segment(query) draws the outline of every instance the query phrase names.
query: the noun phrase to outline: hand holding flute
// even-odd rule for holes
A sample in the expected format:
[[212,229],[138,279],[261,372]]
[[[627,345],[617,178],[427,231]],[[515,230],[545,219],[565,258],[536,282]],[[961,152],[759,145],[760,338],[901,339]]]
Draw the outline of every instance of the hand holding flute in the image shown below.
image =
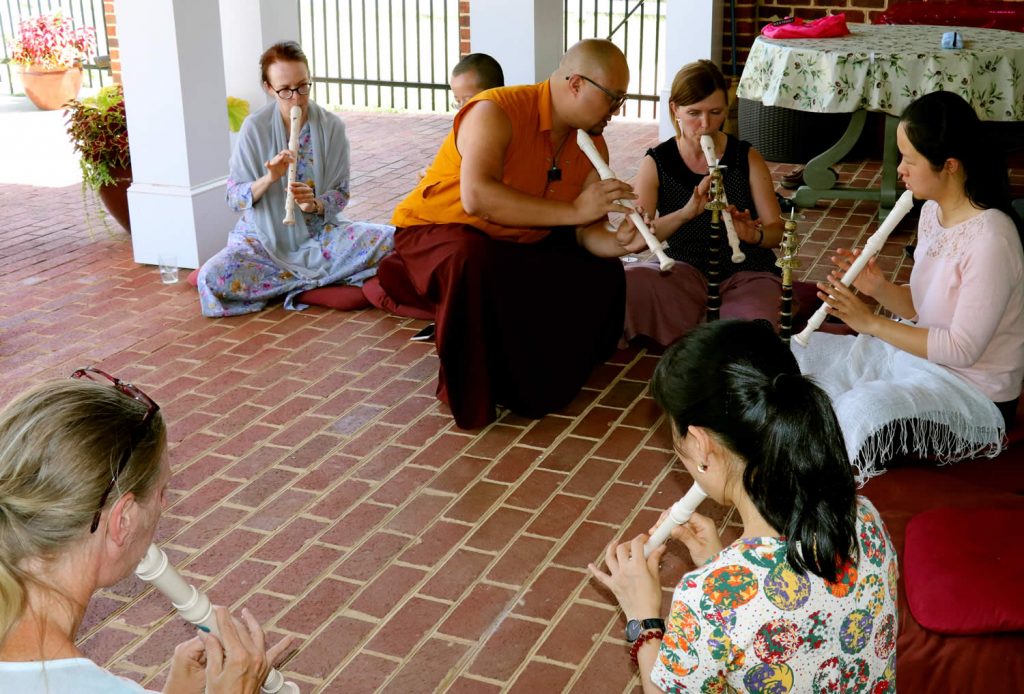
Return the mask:
[[[224,649],[235,652],[231,659],[224,657],[224,668],[217,667],[217,673],[207,672],[207,678],[214,677],[251,675],[254,667],[263,672],[261,692],[268,693],[299,694],[298,686],[284,679],[280,672],[269,666],[289,645],[291,640],[289,636],[266,652],[266,659],[262,664],[263,638],[262,630],[251,615],[244,611],[246,636],[223,608],[214,608],[207,596],[185,581],[170,562],[162,549],[153,543],[134,572],[141,579],[150,583],[167,598],[183,618],[195,625],[201,630],[217,637],[218,641],[207,645],[209,662],[210,652],[224,656]],[[255,649],[255,658],[239,657],[243,650],[248,654]]]
[[[742,263],[745,259],[745,255],[740,248],[740,243],[733,219],[727,210],[723,210],[722,215],[727,234],[728,243],[732,251],[731,259],[733,263]],[[700,139],[701,147],[710,170],[718,166],[718,158],[715,151],[714,138],[710,135],[702,135]],[[721,193],[722,202],[729,205],[723,185]]]
[[[892,210],[876,231],[866,242],[862,251],[846,271],[840,281],[843,286],[848,288],[871,259],[881,250],[892,231],[913,206],[913,194],[908,188],[897,200]],[[828,303],[823,303],[808,321],[805,329],[793,338],[799,345],[806,347],[811,334],[821,326],[827,316],[829,308]]]
[[671,507],[667,515],[650,537],[644,546],[644,557],[648,556],[656,549],[666,542],[674,528],[689,521],[699,504],[705,499],[707,495],[696,480],[686,494]]
[[[675,261],[664,252],[665,244],[656,238],[632,203],[627,200],[619,200],[618,203],[630,209],[629,217],[651,250],[657,258],[662,271],[666,271],[674,267]],[[580,148],[594,166],[602,180],[615,178],[615,175],[599,153],[593,141],[585,130],[579,129],[577,133],[577,142]]]

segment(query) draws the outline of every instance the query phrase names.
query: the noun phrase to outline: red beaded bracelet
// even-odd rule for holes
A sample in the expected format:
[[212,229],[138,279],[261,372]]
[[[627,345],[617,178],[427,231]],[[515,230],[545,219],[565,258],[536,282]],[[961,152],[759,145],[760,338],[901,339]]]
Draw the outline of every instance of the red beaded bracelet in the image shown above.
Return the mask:
[[631,660],[634,666],[638,666],[638,653],[640,649],[647,641],[655,639],[659,640],[663,639],[664,633],[659,630],[655,630],[651,631],[648,631],[640,635],[633,643],[629,652]]

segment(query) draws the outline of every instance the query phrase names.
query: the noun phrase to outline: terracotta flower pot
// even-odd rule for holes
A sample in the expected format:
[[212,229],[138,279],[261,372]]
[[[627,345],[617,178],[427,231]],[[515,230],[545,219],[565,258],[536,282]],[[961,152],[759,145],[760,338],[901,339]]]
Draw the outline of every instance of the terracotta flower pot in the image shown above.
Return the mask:
[[127,192],[132,180],[132,173],[130,168],[111,169],[111,175],[116,181],[115,185],[101,186],[97,192],[106,209],[110,214],[127,232],[131,234]]
[[41,110],[55,110],[61,108],[66,102],[76,98],[80,90],[82,82],[82,70],[79,66],[64,70],[59,69],[55,70],[48,69],[38,66],[31,66],[27,68],[22,67],[20,73],[22,84],[26,94],[37,108]]

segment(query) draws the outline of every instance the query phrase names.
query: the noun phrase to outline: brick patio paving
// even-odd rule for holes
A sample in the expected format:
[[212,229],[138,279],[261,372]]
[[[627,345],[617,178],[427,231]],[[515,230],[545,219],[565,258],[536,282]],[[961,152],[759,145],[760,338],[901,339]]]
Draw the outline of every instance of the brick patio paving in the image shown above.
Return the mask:
[[[223,605],[248,606],[274,635],[293,633],[302,641],[282,669],[305,692],[625,692],[640,691],[622,639],[623,617],[585,571],[609,541],[643,531],[691,485],[685,470],[673,467],[668,428],[645,388],[658,358],[639,349],[624,350],[595,372],[578,398],[565,411],[534,421],[511,415],[480,431],[460,431],[434,396],[437,361],[431,344],[408,342],[424,322],[394,317],[375,310],[346,313],[317,308],[287,313],[277,304],[258,315],[216,320],[201,318],[195,291],[185,283],[161,285],[156,268],[134,264],[127,235],[86,224],[81,189],[0,185],[2,266],[0,320],[0,392],[4,399],[41,379],[65,376],[78,366],[94,364],[137,383],[158,401],[168,422],[174,478],[157,539],[189,579]],[[162,685],[173,646],[193,633],[160,595],[132,578],[96,595],[80,631],[80,646],[94,661],[156,689]],[[448,116],[345,113],[353,161],[353,218],[386,221],[451,125]],[[844,202],[808,210],[802,223],[804,275],[823,277],[829,248],[856,243],[875,228],[873,204]],[[653,124],[616,122],[607,131],[614,170],[627,179],[658,134]],[[902,251],[910,232],[897,232],[882,253],[886,269],[905,279],[910,269]],[[665,600],[690,561],[684,550],[673,546],[664,563]],[[878,177],[878,161],[841,165],[842,181],[868,182]],[[730,509],[702,506],[735,537]],[[792,167],[779,165],[776,180]]]

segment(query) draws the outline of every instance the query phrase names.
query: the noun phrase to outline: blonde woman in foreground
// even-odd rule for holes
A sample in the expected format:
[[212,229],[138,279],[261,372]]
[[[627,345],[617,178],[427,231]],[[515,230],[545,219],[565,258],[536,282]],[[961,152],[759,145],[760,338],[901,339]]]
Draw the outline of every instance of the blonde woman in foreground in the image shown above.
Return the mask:
[[[84,656],[74,639],[93,593],[130,575],[150,545],[164,505],[164,496],[170,476],[165,426],[157,404],[136,387],[92,368],[77,370],[71,379],[42,384],[21,395],[0,412],[0,680],[3,691],[90,694],[116,694],[146,691],[136,683],[106,671]],[[215,612],[222,640],[202,633],[176,647],[163,692],[258,693],[272,661],[291,644],[288,637],[266,651],[262,628],[245,609],[240,622],[219,606]]]

